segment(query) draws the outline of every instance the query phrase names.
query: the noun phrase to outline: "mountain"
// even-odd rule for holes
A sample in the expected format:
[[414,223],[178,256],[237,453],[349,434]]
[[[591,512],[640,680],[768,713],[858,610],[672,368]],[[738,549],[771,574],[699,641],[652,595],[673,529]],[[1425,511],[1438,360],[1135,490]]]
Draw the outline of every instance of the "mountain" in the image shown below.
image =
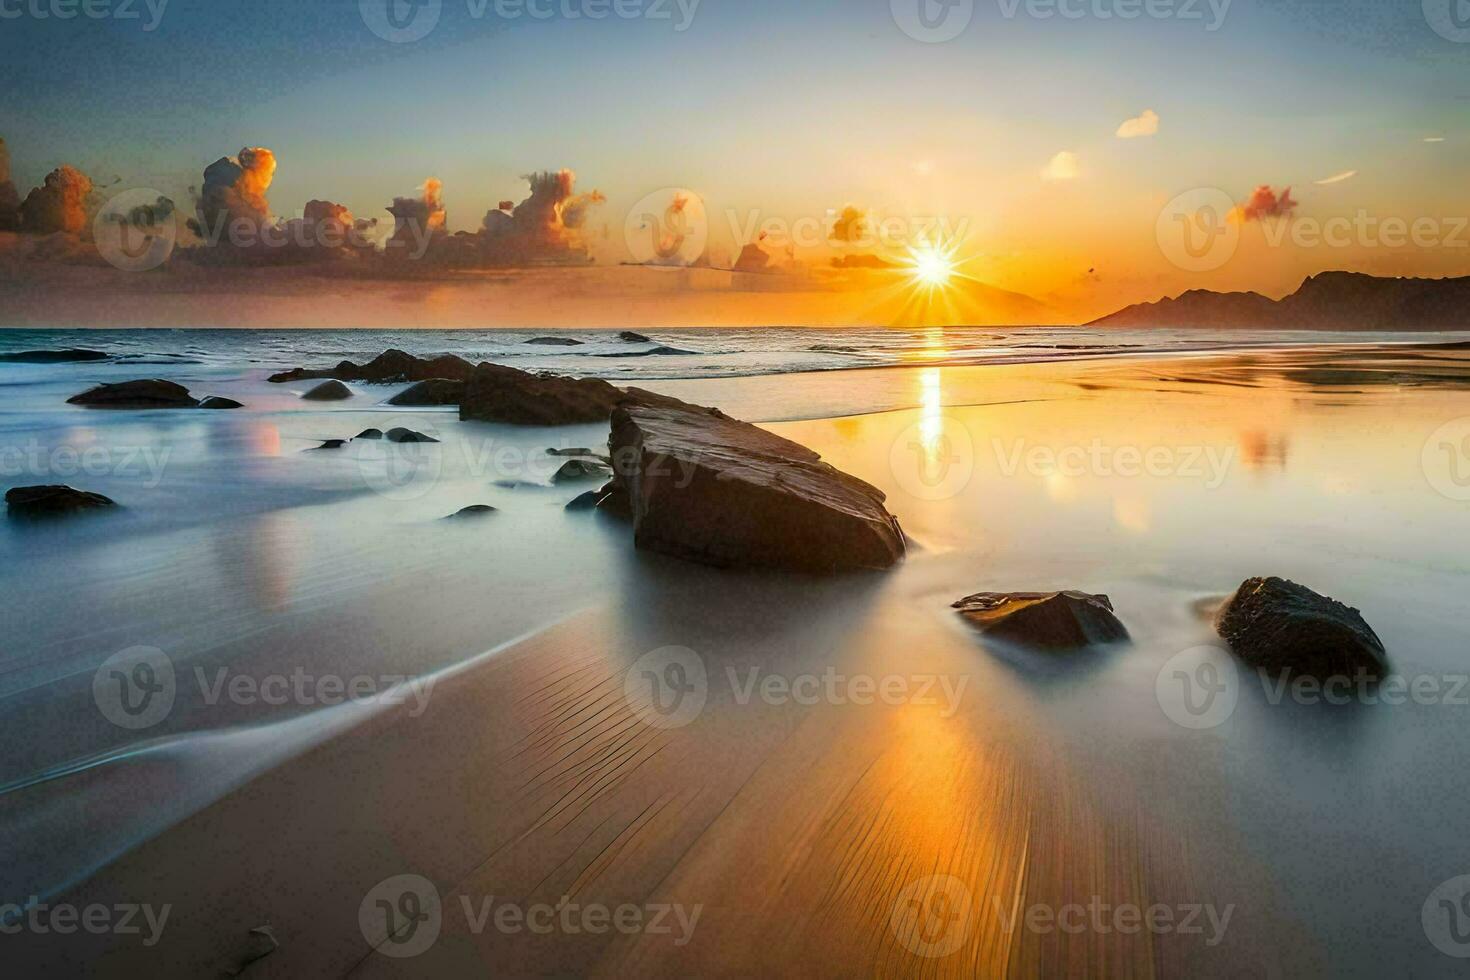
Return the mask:
[[1132,305],[1088,325],[1130,327],[1166,326],[1171,327],[1253,328],[1385,331],[1470,329],[1470,277],[1438,279],[1387,278],[1348,272],[1329,272],[1310,277],[1294,293],[1277,301],[1253,292],[1221,293],[1194,289],[1175,298]]

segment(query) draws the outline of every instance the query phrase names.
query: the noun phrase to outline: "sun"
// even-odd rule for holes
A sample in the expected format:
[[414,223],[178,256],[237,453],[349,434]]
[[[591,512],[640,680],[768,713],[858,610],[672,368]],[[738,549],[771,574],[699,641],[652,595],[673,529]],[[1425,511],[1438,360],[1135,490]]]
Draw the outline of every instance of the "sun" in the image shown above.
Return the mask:
[[955,258],[955,248],[925,243],[909,247],[909,255],[903,265],[914,287],[926,287],[931,291],[947,289],[958,274],[958,265]]

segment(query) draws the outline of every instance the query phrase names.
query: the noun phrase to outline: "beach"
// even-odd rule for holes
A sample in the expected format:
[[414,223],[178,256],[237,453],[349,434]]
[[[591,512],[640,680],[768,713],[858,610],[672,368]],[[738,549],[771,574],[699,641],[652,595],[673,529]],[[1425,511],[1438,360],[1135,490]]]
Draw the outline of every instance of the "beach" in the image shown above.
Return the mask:
[[[872,366],[782,371],[746,352],[738,370],[625,368],[621,358],[591,371],[756,422],[882,490],[911,542],[906,561],[889,571],[823,578],[708,568],[636,550],[625,523],[563,508],[587,486],[552,483],[562,449],[606,446],[606,424],[532,428],[459,421],[453,411],[386,406],[405,385],[356,385],[352,401],[320,406],[266,375],[302,362],[210,351],[120,364],[0,367],[0,432],[10,484],[65,482],[114,497],[122,512],[57,524],[0,526],[6,645],[0,655],[0,709],[11,737],[0,767],[0,815],[12,834],[0,903],[169,909],[153,933],[23,931],[0,940],[20,963],[121,974],[206,975],[241,969],[268,925],[276,945],[242,975],[1030,975],[1080,971],[1130,976],[1431,973],[1444,961],[1420,915],[1440,884],[1470,871],[1470,845],[1444,815],[1468,800],[1465,658],[1457,612],[1470,567],[1462,546],[1470,517],[1453,447],[1470,432],[1467,352],[1441,338],[1294,339],[1269,346],[1148,342],[1145,330],[1091,350],[1036,349],[982,364],[949,357],[943,330]],[[1285,576],[1361,610],[1414,694],[1355,689],[1339,704],[1240,672],[1224,677],[1219,706],[1200,713],[1170,683],[1210,659],[1213,609],[1248,576]],[[1063,589],[1107,594],[1133,641],[1067,657],[1002,649],[971,632],[949,606],[972,592]],[[245,403],[234,413],[92,412],[63,403],[93,382],[154,375]],[[144,647],[173,688],[161,717],[118,724],[103,662]],[[440,440],[411,450],[355,442],[335,454],[320,443],[398,424]],[[443,520],[477,503],[499,509],[483,522]]]

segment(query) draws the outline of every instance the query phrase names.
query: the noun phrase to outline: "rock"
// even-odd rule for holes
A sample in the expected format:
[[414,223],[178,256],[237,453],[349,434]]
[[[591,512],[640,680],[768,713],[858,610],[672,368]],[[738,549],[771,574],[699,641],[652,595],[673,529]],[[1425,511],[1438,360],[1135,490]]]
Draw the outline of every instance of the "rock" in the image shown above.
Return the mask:
[[1108,596],[1072,591],[1043,593],[979,593],[952,603],[959,614],[988,637],[1025,647],[1055,650],[1079,649],[1096,645],[1125,641],[1130,638],[1127,630],[1114,613]]
[[616,405],[627,396],[619,389],[601,380],[568,378],[547,374],[534,374],[502,366],[485,363],[476,367],[468,382],[460,406],[460,419],[522,425],[558,425],[606,421]]
[[369,428],[358,434],[355,438],[361,440],[383,440],[384,434],[380,429],[374,428]]
[[399,427],[388,430],[385,437],[389,442],[398,443],[438,443],[439,440],[413,430]]
[[64,349],[60,350],[37,350],[0,354],[0,362],[11,363],[51,364],[56,363],[90,362],[109,359],[110,355],[98,351],[83,349]]
[[465,381],[475,367],[469,362],[454,355],[443,355],[429,359],[421,359],[397,349],[390,349],[365,365],[357,365],[350,361],[342,361],[334,368],[318,370],[299,368],[271,376],[269,380],[274,383],[285,383],[303,380],[324,379],[365,382],[411,382],[439,379]]
[[237,401],[231,399],[218,396],[210,396],[201,401],[197,407],[208,410],[230,410],[244,408],[243,404]]
[[564,463],[552,477],[552,483],[557,484],[592,479],[606,480],[611,474],[611,467],[598,462],[589,460],[575,459]]
[[542,337],[524,341],[529,345],[556,346],[583,346],[583,341],[570,338]]
[[685,355],[690,355],[696,353],[694,352],[665,346],[659,346],[650,350],[635,352],[617,352],[598,354],[597,357],[612,358],[622,358],[652,356]]
[[565,510],[571,512],[576,512],[596,510],[608,493],[605,487],[601,489],[588,491],[576,497],[566,505]]
[[353,397],[352,391],[339,381],[331,380],[315,387],[302,395],[303,400],[323,401],[344,400]]
[[637,343],[652,343],[651,338],[632,331],[623,331],[618,334],[620,339],[626,342]]
[[571,448],[561,449],[553,448],[546,451],[549,456],[556,457],[591,457],[595,458],[599,455],[589,448]]
[[309,451],[334,450],[339,450],[345,447],[351,440],[339,439],[330,439],[323,442],[319,447],[315,447]]
[[752,566],[825,573],[853,569],[887,568],[903,557],[906,545],[898,522],[885,508],[882,491],[825,463],[812,450],[716,411],[634,389],[613,413],[610,440],[617,489],[626,494],[638,547],[717,566]]
[[493,481],[491,485],[499,489],[510,491],[517,491],[527,489],[543,490],[548,488],[545,485],[533,482],[511,479]]
[[459,405],[465,386],[465,382],[447,379],[431,379],[420,382],[389,400],[389,405],[417,407]]
[[47,518],[116,507],[115,502],[106,496],[61,485],[19,487],[9,490],[5,496],[8,515],[13,518]]
[[1379,678],[1388,671],[1386,651],[1381,641],[1356,610],[1293,582],[1274,577],[1248,579],[1224,605],[1215,622],[1218,633],[1245,663],[1261,669],[1324,677],[1365,675]]
[[148,379],[101,385],[68,399],[68,403],[94,408],[124,410],[170,409],[195,408],[200,403],[191,396],[186,388],[173,382],[157,379]]
[[598,510],[609,514],[623,520],[632,521],[633,515],[631,504],[626,490],[615,480],[607,484],[597,492],[600,496],[597,506]]
[[492,515],[498,512],[497,508],[487,505],[471,505],[444,519],[449,520],[469,519],[480,518]]

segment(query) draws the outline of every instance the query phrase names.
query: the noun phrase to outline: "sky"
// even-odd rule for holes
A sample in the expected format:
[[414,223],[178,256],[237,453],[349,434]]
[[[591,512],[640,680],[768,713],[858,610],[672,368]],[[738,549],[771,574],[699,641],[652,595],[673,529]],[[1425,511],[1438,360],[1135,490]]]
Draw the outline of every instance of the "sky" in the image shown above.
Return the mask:
[[[822,223],[846,205],[909,222],[908,236],[937,217],[954,233],[968,275],[1064,307],[1099,309],[1197,287],[1288,292],[1307,273],[1335,267],[1396,274],[1470,274],[1470,230],[1455,236],[1454,220],[1469,213],[1470,19],[1463,0],[1447,0],[1436,32],[1435,0],[1342,0],[1335,2],[1152,0],[1141,17],[1121,18],[1145,0],[972,0],[930,12],[971,18],[948,40],[919,40],[901,27],[914,0],[618,0],[637,17],[566,17],[597,10],[600,0],[535,0],[555,15],[537,19],[508,0],[442,0],[435,28],[420,39],[394,44],[371,30],[370,0],[87,0],[108,17],[56,18],[54,6],[81,0],[0,0],[0,126],[22,196],[54,167],[72,163],[104,186],[154,188],[184,201],[206,164],[249,145],[271,147],[279,165],[268,196],[274,214],[298,217],[307,200],[326,197],[370,217],[432,176],[442,180],[450,230],[474,230],[497,201],[526,197],[525,173],[567,167],[608,199],[590,221],[599,261],[626,259],[625,216],[645,196],[687,187],[704,201],[713,255],[736,255],[750,231]],[[1221,268],[1184,269],[1159,242],[1159,220],[1180,194],[1212,187],[1243,203],[1259,185],[1292,192],[1290,216],[1322,222],[1359,216],[1435,221],[1432,247],[1392,247],[1358,227],[1343,246],[1271,241],[1271,221],[1241,221],[1239,246]],[[830,242],[795,248],[800,258],[825,262]]]

